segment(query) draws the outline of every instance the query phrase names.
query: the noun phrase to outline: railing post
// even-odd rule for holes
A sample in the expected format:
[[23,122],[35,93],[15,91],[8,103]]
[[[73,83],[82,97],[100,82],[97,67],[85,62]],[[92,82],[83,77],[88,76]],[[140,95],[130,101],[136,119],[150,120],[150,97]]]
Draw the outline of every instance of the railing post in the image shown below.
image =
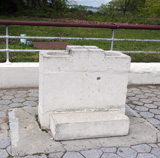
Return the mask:
[[6,25],[6,61],[8,64],[9,60],[9,45],[8,32],[8,25]]
[[116,30],[112,29],[112,35],[111,48],[111,52],[113,50],[114,40],[114,35],[115,31]]

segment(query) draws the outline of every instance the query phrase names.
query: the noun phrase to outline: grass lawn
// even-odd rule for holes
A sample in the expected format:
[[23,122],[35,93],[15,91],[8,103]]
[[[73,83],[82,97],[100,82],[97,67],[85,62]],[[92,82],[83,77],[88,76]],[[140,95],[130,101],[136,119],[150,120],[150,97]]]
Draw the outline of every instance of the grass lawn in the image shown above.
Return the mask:
[[[75,28],[49,27],[27,26],[9,26],[9,35],[13,35],[17,36],[21,34],[27,34],[27,36],[38,36],[59,37],[83,37],[104,38],[111,38],[112,33],[112,29],[90,28]],[[129,51],[160,51],[160,42],[114,42],[114,50]],[[160,39],[160,31],[148,30],[130,30],[118,29],[120,30],[115,30],[115,38],[119,38],[140,39]],[[39,60],[38,57],[38,53],[25,52],[21,53],[10,52],[10,61],[13,62],[36,62]],[[160,60],[160,54],[130,54],[131,57],[133,62],[159,62]],[[110,48],[111,42],[105,41],[84,41],[68,40],[69,43],[77,45],[94,45],[106,50],[110,50]],[[20,45],[19,39],[10,39],[9,42],[9,47],[13,49],[38,49],[31,46],[25,46],[21,44]],[[5,62],[5,56],[6,58],[5,52],[1,52],[0,55],[0,62]],[[5,35],[5,27],[4,25],[0,25],[0,35]],[[5,48],[5,41],[4,39],[0,39],[0,49]],[[34,41],[43,41],[41,40],[31,40]],[[29,20],[27,19],[22,19],[25,20]],[[16,18],[13,19],[16,20]]]

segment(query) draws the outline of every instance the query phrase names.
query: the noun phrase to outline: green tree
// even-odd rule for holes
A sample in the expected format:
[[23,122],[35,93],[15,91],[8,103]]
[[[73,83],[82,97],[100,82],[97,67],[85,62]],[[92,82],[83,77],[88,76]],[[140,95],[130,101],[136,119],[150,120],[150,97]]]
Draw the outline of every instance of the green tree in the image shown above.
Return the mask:
[[160,0],[146,0],[144,11],[145,13],[149,15],[154,16],[160,17]]

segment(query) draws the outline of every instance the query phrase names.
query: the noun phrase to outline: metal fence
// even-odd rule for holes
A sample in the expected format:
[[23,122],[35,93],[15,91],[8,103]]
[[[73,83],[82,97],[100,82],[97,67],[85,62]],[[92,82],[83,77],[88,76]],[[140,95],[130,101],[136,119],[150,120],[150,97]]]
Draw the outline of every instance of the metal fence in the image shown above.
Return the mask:
[[[28,21],[18,21],[4,20],[0,20],[0,25],[5,25],[6,27],[6,35],[4,36],[0,36],[0,39],[6,39],[6,49],[0,49],[0,52],[6,52],[6,62],[9,62],[9,52],[38,52],[42,50],[20,49],[9,49],[9,39],[36,39],[55,40],[85,40],[104,41],[111,41],[111,47],[110,51],[113,51],[114,41],[125,41],[148,42],[160,42],[160,40],[150,39],[118,39],[114,38],[115,30],[116,29],[135,29],[154,30],[160,30],[160,26],[154,25],[137,25],[129,24],[131,25],[121,24],[88,24],[70,23],[64,23],[50,22],[46,22]],[[79,27],[98,28],[107,28],[112,29],[112,37],[110,38],[88,38],[70,37],[31,37],[27,36],[23,37],[19,36],[9,36],[8,31],[8,26],[10,25],[20,25],[39,26],[46,26],[65,27]],[[123,53],[160,53],[160,51],[120,51]]]

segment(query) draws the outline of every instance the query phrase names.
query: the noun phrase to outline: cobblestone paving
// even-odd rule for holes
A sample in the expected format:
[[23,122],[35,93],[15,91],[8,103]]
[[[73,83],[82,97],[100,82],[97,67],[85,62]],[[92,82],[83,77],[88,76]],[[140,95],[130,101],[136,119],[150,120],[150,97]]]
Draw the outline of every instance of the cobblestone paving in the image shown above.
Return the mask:
[[[141,144],[133,146],[127,147],[123,147],[115,148],[117,147],[104,148],[89,150],[77,152],[68,152],[62,153],[64,152],[45,154],[40,154],[38,153],[34,155],[27,155],[23,157],[13,157],[14,158],[160,158],[160,143],[158,144]],[[11,90],[0,90],[0,158],[12,158],[9,154],[7,148],[10,144],[9,131],[7,111],[11,108],[34,107],[38,105],[38,89],[13,89]],[[129,87],[127,97],[127,104],[140,115],[140,116],[144,118],[158,129],[160,130],[160,86],[138,86],[134,87]]]

